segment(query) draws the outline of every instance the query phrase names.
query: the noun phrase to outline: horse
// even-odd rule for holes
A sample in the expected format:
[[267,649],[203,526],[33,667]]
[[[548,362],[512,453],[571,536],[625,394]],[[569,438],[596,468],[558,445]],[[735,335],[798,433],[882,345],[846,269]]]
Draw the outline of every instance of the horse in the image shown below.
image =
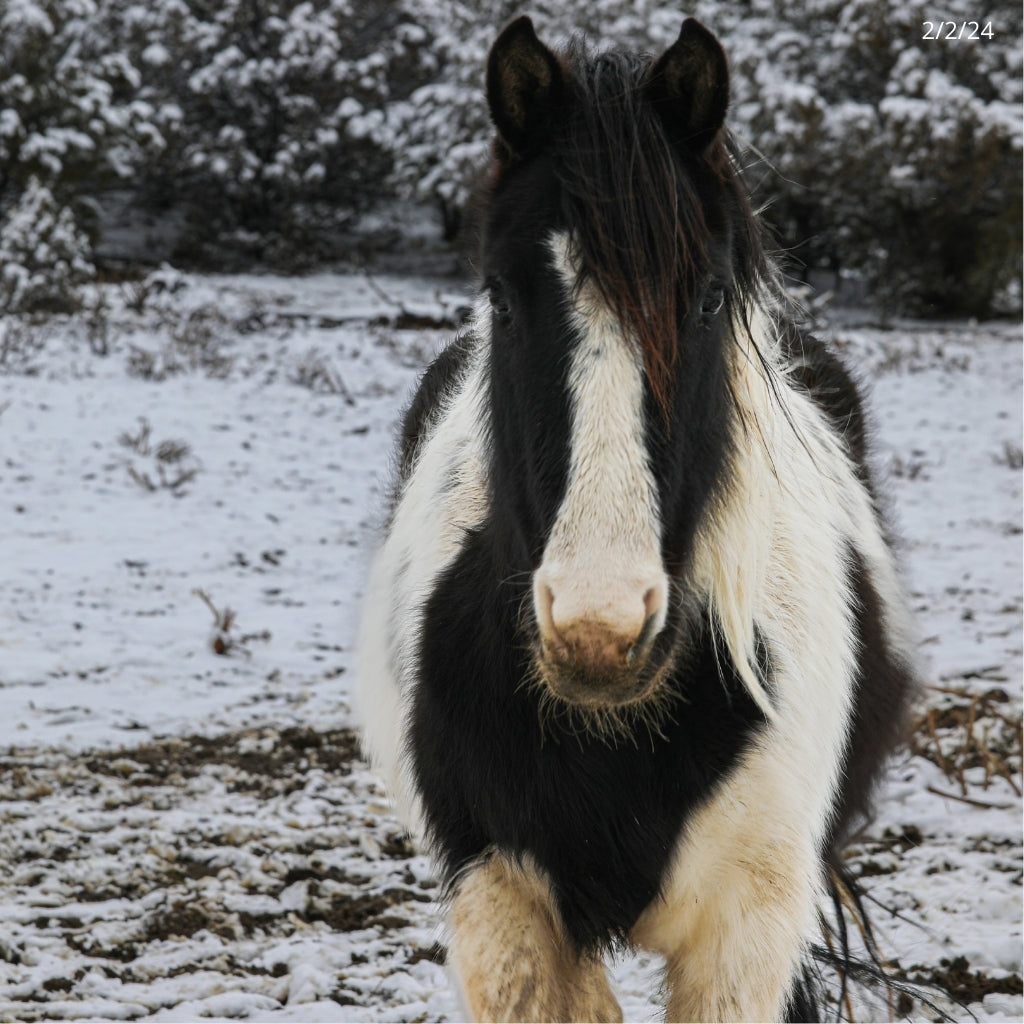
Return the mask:
[[668,1021],[809,1020],[818,1012],[805,984],[813,936],[845,843],[870,814],[872,792],[886,756],[898,741],[915,683],[913,630],[873,476],[863,401],[850,371],[802,325],[742,179],[739,146],[724,123],[730,97],[727,60],[715,35],[691,18],[660,57],[594,49],[577,38],[556,54],[524,15],[500,32],[486,60],[486,96],[495,135],[482,189],[480,291],[465,326],[426,370],[402,422],[393,499],[367,586],[355,700],[369,759],[390,785],[397,811],[444,881],[449,958],[470,1020],[613,1021],[622,1014],[605,972],[606,956],[631,947],[661,954]]

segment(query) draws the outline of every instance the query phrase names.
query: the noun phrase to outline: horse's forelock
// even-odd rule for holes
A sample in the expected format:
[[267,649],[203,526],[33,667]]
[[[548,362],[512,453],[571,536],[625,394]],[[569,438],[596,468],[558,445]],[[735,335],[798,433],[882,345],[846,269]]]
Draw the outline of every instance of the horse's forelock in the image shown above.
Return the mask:
[[[655,110],[645,98],[643,86],[652,59],[613,52],[592,57],[578,39],[570,45],[568,56],[573,94],[570,109],[554,139],[554,166],[562,190],[564,214],[580,266],[618,318],[630,328],[640,346],[651,391],[667,422],[682,325],[690,300],[710,273],[712,258],[708,245],[712,228],[705,214],[709,197],[701,194],[667,137]],[[724,191],[734,213],[745,221],[737,263],[738,291],[751,290],[759,255],[746,251],[757,244],[753,218],[734,165],[721,138],[701,158],[705,163],[703,179]]]

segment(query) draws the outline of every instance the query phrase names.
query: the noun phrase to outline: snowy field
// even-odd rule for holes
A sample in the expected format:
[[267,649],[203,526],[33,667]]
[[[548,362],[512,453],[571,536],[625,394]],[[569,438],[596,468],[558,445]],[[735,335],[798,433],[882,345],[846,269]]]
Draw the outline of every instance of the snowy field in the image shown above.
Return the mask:
[[[79,1019],[346,1021],[458,1019],[448,982],[429,865],[411,850],[356,749],[348,708],[353,640],[365,570],[386,495],[395,422],[424,363],[452,332],[467,297],[453,286],[409,279],[350,276],[197,278],[168,272],[139,283],[91,292],[82,315],[34,325],[0,323],[0,1021]],[[828,331],[871,388],[881,468],[901,535],[927,682],[911,748],[890,767],[877,823],[852,852],[851,865],[867,889],[881,951],[938,1006],[905,996],[890,1010],[896,1019],[1021,1020],[1021,338],[1018,324],[868,325],[836,320]],[[655,1019],[656,962],[632,956],[615,964],[616,983],[628,1019]],[[858,1019],[886,1019],[889,1008],[859,1001]]]

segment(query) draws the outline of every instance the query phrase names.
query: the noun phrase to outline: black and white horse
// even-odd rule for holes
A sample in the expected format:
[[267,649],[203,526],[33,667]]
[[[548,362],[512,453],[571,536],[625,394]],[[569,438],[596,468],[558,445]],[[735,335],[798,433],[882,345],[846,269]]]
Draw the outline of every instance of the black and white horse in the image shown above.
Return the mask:
[[860,399],[847,373],[821,344],[795,327],[762,242],[723,122],[729,97],[725,57],[713,34],[691,19],[659,60],[613,52],[593,56],[578,42],[556,57],[524,16],[504,29],[488,57],[487,96],[497,134],[487,189],[481,263],[483,289],[469,326],[430,366],[405,417],[394,506],[370,582],[359,660],[359,703],[369,755],[391,784],[403,819],[436,858],[450,889],[450,955],[470,1014],[477,1020],[615,1020],[622,1016],[603,969],[603,953],[630,944],[665,955],[668,1020],[769,1020],[808,1013],[799,981],[831,865],[852,828],[866,815],[872,783],[897,736],[911,687],[911,637],[896,571],[869,482]]

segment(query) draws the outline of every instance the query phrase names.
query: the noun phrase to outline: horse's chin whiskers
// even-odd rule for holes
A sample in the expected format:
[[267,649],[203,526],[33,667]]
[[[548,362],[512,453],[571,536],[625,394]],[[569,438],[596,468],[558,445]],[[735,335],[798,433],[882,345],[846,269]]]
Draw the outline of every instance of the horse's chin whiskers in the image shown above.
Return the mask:
[[650,738],[665,739],[664,727],[675,720],[673,709],[685,699],[667,685],[675,664],[674,658],[668,658],[647,682],[640,696],[632,700],[617,702],[597,700],[591,703],[572,700],[559,693],[553,670],[544,659],[539,642],[534,645],[530,671],[522,683],[538,695],[538,717],[544,733],[554,739],[564,735],[579,739],[594,739],[613,747],[625,742],[638,746],[639,738],[645,731]]

